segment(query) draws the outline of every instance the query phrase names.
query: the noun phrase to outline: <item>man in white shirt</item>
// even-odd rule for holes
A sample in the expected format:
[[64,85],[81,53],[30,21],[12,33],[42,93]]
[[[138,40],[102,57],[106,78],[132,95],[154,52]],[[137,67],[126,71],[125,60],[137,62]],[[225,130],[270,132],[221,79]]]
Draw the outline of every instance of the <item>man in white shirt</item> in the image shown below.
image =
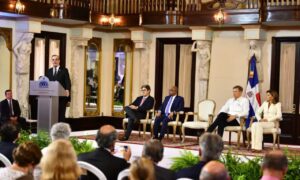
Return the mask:
[[224,128],[227,126],[239,126],[241,116],[242,117],[247,117],[249,112],[249,100],[244,97],[242,97],[243,88],[240,86],[236,86],[234,87],[233,88],[233,98],[230,98],[226,103],[221,109],[219,114],[216,119],[210,126],[207,131],[210,132],[214,131],[215,128],[218,127],[217,133],[222,137],[223,136]]

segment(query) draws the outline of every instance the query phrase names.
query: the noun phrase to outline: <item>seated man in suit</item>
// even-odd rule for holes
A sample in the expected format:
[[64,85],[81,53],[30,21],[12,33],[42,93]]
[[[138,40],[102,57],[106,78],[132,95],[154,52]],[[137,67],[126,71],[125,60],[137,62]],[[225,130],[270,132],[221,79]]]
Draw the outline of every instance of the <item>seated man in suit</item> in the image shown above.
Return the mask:
[[21,113],[21,110],[19,104],[17,100],[13,99],[11,90],[7,90],[6,89],[5,94],[6,99],[2,100],[0,105],[1,107],[1,120],[0,124],[4,124],[8,122],[9,122],[22,128],[22,129],[26,129],[27,128],[26,124],[26,120],[24,118],[20,117]]
[[221,154],[224,147],[224,144],[222,139],[219,135],[210,133],[205,133],[200,137],[199,144],[199,150],[200,160],[197,164],[190,167],[185,168],[178,171],[177,170],[176,177],[177,179],[182,178],[199,179],[199,176],[203,167],[209,162],[215,160],[219,160],[219,158]]
[[134,126],[134,124],[139,124],[139,120],[145,118],[148,110],[152,109],[154,105],[154,98],[150,96],[150,94],[151,90],[149,85],[143,85],[141,88],[142,96],[137,97],[134,102],[130,105],[125,107],[126,116],[128,119],[128,123],[126,132],[123,138],[122,138],[119,140],[124,141],[128,140],[132,130]]
[[[14,142],[17,140],[19,133],[19,131],[16,126],[11,123],[6,123],[1,127],[0,132],[1,141],[0,142],[0,153],[2,154],[9,159],[12,164],[13,162],[13,156],[12,158],[13,151],[18,145]],[[0,167],[4,167],[4,163],[3,165],[0,161]]]
[[249,112],[249,102],[247,98],[243,97],[242,96],[243,88],[240,86],[237,86],[233,87],[233,98],[230,98],[226,103],[221,109],[219,114],[214,122],[209,126],[207,131],[210,132],[214,131],[215,128],[218,127],[217,132],[221,137],[223,136],[224,128],[227,126],[239,126],[241,116],[242,117],[247,117]]
[[[108,180],[117,180],[118,174],[123,170],[129,168],[130,164],[126,162],[130,159],[131,155],[131,151],[130,148],[125,148],[124,152],[123,150],[123,155],[124,159],[122,158],[117,157],[113,155],[114,152],[117,135],[115,128],[109,125],[103,125],[98,131],[96,137],[96,141],[98,145],[98,148],[91,152],[80,154],[78,157],[78,161],[82,161],[87,162],[93,165],[102,171]],[[89,173],[88,172],[88,177],[82,177],[81,179],[95,180],[99,179],[93,175]]]
[[143,148],[142,156],[145,157],[146,157],[152,160],[154,164],[154,168],[155,172],[156,180],[175,180],[175,173],[172,171],[168,169],[161,167],[157,165],[163,158],[163,154],[164,150],[163,144],[158,140],[156,140],[152,139],[152,140],[146,142]]
[[[168,127],[168,122],[175,120],[176,112],[183,111],[184,109],[184,98],[180,96],[177,95],[178,89],[176,86],[173,86],[169,91],[169,96],[166,96],[161,106],[156,115],[156,118],[154,124],[154,138],[157,139],[162,140],[166,131]],[[162,123],[161,131],[160,132],[160,136],[158,136],[158,129],[161,123]]]

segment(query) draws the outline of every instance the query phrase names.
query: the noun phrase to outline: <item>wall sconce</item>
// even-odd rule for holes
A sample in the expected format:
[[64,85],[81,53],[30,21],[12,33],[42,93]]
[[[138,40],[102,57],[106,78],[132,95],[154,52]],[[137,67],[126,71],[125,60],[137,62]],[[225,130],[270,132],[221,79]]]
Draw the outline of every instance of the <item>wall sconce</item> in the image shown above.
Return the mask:
[[214,16],[215,21],[218,22],[219,25],[224,24],[226,18],[225,13],[224,13],[222,8],[219,9],[219,10]]
[[110,24],[112,28],[115,24],[117,24],[121,22],[121,19],[114,16],[114,14],[112,14],[112,15],[108,17],[106,16],[101,17],[100,22],[102,25]]
[[19,0],[17,0],[16,4],[15,5],[15,11],[18,13],[23,13],[25,9],[25,5]]

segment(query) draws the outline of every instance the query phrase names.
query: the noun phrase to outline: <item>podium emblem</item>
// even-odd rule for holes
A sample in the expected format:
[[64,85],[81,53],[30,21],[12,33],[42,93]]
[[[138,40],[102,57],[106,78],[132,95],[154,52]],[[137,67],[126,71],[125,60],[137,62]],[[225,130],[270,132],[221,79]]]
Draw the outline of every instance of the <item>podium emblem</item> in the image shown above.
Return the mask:
[[48,88],[49,86],[49,79],[45,76],[41,76],[39,79],[39,88]]

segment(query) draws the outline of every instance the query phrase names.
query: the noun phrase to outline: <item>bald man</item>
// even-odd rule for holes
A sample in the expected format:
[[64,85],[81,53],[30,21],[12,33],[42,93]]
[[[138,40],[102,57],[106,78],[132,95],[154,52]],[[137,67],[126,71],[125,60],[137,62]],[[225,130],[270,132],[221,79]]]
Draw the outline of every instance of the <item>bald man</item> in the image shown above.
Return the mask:
[[201,172],[199,179],[202,180],[230,180],[230,178],[227,171],[225,167],[221,162],[217,161],[210,161],[204,166]]
[[263,160],[262,167],[263,175],[261,179],[262,180],[280,180],[284,179],[284,177],[288,169],[288,160],[286,156],[282,151],[278,150],[274,151],[272,151],[266,154]]
[[[175,116],[176,112],[183,111],[184,109],[184,98],[180,96],[176,95],[178,94],[178,88],[175,86],[173,86],[173,87],[169,89],[169,96],[166,96],[163,102],[156,115],[156,118],[154,124],[154,139],[157,139],[162,140],[164,136],[168,126],[168,122],[173,121],[175,120]],[[160,135],[158,137],[158,130],[160,126],[161,122],[162,124],[162,126],[160,131]]]
[[[96,141],[98,145],[98,148],[91,152],[81,154],[78,156],[78,160],[87,162],[93,165],[99,169],[103,172],[107,179],[112,180],[117,180],[117,177],[120,172],[125,169],[129,168],[130,164],[128,162],[131,156],[131,151],[129,147],[128,148],[124,150],[123,155],[124,158],[120,158],[113,155],[115,146],[115,143],[117,138],[117,134],[116,130],[113,126],[109,125],[103,125],[98,131],[96,137]],[[96,176],[92,175],[93,174],[88,173],[88,175],[81,178],[82,179],[87,180],[85,179],[92,180],[97,180]]]

